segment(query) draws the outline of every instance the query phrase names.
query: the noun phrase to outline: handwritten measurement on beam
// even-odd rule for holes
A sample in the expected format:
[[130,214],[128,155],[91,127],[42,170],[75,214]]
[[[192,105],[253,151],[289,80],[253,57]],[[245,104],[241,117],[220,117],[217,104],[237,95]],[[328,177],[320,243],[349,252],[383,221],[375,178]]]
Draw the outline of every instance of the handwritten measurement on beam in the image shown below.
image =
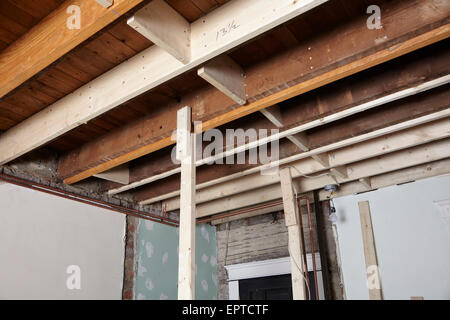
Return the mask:
[[237,24],[236,23],[234,19],[233,21],[229,23],[226,27],[220,28],[217,32],[216,37],[216,41],[220,40],[218,39],[225,36],[233,30],[237,29],[241,25]]

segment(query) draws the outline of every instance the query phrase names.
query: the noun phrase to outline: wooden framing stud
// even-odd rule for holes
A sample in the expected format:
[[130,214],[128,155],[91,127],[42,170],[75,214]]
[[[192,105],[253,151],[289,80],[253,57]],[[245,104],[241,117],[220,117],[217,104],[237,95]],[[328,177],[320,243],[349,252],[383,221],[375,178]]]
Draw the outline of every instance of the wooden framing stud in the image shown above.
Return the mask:
[[130,18],[128,19],[127,23],[138,32],[158,46],[166,51],[178,60],[185,64],[189,63],[191,54],[190,43],[190,23],[182,16],[163,0],[154,0],[138,11]]
[[304,271],[302,263],[303,249],[300,239],[300,232],[297,202],[294,190],[290,168],[288,167],[281,169],[280,174],[281,186],[286,225],[288,229],[288,235],[289,241],[288,246],[291,262],[291,274],[292,280],[293,300],[305,300],[305,292]]
[[246,101],[245,85],[244,72],[240,66],[229,57],[225,55],[221,55],[206,64],[197,71],[198,75],[240,105],[244,105]]
[[195,299],[195,231],[196,219],[195,196],[196,169],[195,162],[195,139],[191,133],[191,107],[184,107],[178,111],[177,118],[177,155],[181,163],[180,205],[179,244],[179,261],[178,284],[178,300],[191,300]]
[[365,261],[366,266],[367,284],[369,290],[369,294],[370,300],[382,300],[382,296],[380,280],[380,274],[379,274],[373,230],[370,211],[369,202],[367,201],[357,203],[359,208],[363,242]]

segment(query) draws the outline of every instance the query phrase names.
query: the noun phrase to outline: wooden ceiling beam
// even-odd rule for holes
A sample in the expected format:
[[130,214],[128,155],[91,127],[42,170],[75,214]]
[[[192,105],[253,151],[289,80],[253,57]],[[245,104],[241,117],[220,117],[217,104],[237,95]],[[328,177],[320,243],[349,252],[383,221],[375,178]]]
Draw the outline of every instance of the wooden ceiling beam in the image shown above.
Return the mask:
[[[234,0],[213,11],[191,24],[191,58],[189,63],[183,64],[158,46],[152,46],[100,76],[10,129],[0,137],[0,164],[6,163],[26,153],[47,143],[71,130],[145,92],[265,32],[328,1],[326,0],[308,0],[293,2],[289,0],[254,0],[250,1]],[[157,125],[164,129],[153,131],[138,125],[139,129],[144,129],[145,134],[126,138],[128,147],[122,148],[119,141],[109,142],[92,154],[96,161],[101,160],[96,164],[91,163],[87,169],[85,161],[80,161],[74,168],[76,175],[66,172],[65,182],[70,184],[104,171],[174,143],[169,137],[176,126],[176,110],[182,108],[175,105],[175,109],[167,108],[167,112],[158,119],[151,119],[152,126]],[[59,50],[61,46],[60,41],[49,41],[54,37],[49,37],[48,41],[41,41],[41,37],[35,37],[34,41],[41,43],[51,43]],[[120,154],[110,155],[107,161],[98,152],[110,151],[115,154],[117,146],[121,149]],[[221,32],[221,28],[230,24],[230,21],[234,22],[226,36]],[[117,0],[112,8],[118,7],[123,3],[130,4],[134,1]],[[14,63],[16,68],[23,68],[23,64],[17,62],[27,61],[27,56]],[[67,33],[62,24],[58,23],[59,32]],[[88,8],[81,9],[82,13],[96,12]],[[10,77],[16,77],[18,72],[10,72]],[[48,50],[41,50],[41,54],[49,55]],[[166,127],[159,124],[160,121],[171,126]],[[107,10],[108,14],[116,14],[111,10]],[[99,9],[106,10],[100,6],[96,5]],[[50,27],[47,32],[53,32]],[[86,0],[92,4],[92,0]]]
[[[450,173],[450,158],[433,162],[398,170],[384,174],[374,176],[370,178],[370,186],[368,186],[359,179],[359,181],[354,181],[342,184],[339,187],[332,197],[335,198],[357,193],[364,192],[394,185],[406,183],[421,179],[433,177]],[[319,199],[322,201],[330,198],[330,193],[322,189],[319,193]],[[367,178],[361,178],[365,180]]]
[[[374,176],[391,172],[440,160],[446,159],[450,157],[450,141],[448,137],[447,139],[437,141],[423,145],[387,154],[382,156],[365,160],[349,165],[349,175],[342,183],[357,181],[359,184],[359,179],[363,177]],[[281,190],[279,182],[268,186],[212,201],[201,203],[197,205],[197,218],[199,218],[237,209],[265,202],[281,199]],[[308,192],[322,188],[326,185],[335,183],[333,179],[329,176],[324,176],[313,179],[303,178],[300,177],[295,180],[297,190],[304,192]]]
[[[313,148],[312,152],[301,154],[291,144],[282,142],[280,146],[280,157],[284,163],[285,158],[292,158],[287,162],[317,154],[322,155],[329,153],[326,158],[327,164],[322,167],[327,168],[343,163],[340,154],[330,151],[332,147],[342,147],[342,143],[355,143],[364,137],[365,132],[378,134],[379,130],[393,125],[399,130],[411,120],[413,124],[417,125],[423,121],[431,121],[441,118],[450,112],[448,102],[450,98],[448,89],[444,87],[436,91],[409,98],[400,103],[393,103],[367,114],[362,114],[355,118],[325,127],[308,134],[308,138]],[[206,187],[240,176],[256,167],[250,164],[229,166],[215,164],[217,165],[205,166],[198,171],[198,183]],[[140,188],[133,193],[138,200],[152,199],[157,201],[176,196],[175,191],[179,189],[176,179],[167,178],[163,183],[153,184]],[[133,170],[135,179],[140,176],[151,176],[144,165]],[[352,155],[356,157],[362,157],[370,151],[370,145],[364,149],[353,149]]]
[[[345,183],[340,185],[337,191],[333,194],[333,198],[374,190],[381,188],[415,181],[417,180],[429,178],[450,173],[450,159],[444,159],[422,165],[415,166],[387,173],[374,176],[369,189],[361,183],[356,181]],[[216,225],[239,219],[256,216],[264,214],[282,211],[283,209],[283,205],[275,205],[266,208],[237,215],[226,217],[227,211],[222,214],[216,215],[217,218],[211,221],[212,225]],[[321,189],[319,193],[319,201],[330,200],[330,192]]]
[[[2,70],[2,76],[0,80],[0,98],[1,98],[44,69],[49,66],[71,50],[117,19],[123,14],[140,4],[144,0],[117,0],[108,10],[91,0],[67,0],[35,26],[0,53],[0,70]],[[73,15],[79,13],[80,28],[69,29],[67,25]],[[79,7],[79,11],[72,11],[73,6]]]
[[[431,92],[432,99],[416,99],[417,103],[407,103],[400,105],[390,105],[374,114],[365,116],[366,120],[355,119],[351,121],[346,121],[345,126],[352,129],[341,133],[335,129],[339,124],[321,130],[308,138],[315,137],[315,150],[300,154],[295,151],[287,152],[283,150],[287,145],[280,144],[281,165],[307,158],[314,154],[328,153],[330,156],[326,159],[330,162],[325,168],[332,166],[339,166],[349,162],[353,162],[362,159],[373,152],[374,144],[361,144],[361,142],[383,135],[442,118],[450,115],[450,110],[440,109],[443,107],[448,109],[448,97],[442,96],[438,98],[443,104],[432,112],[428,107],[440,105],[432,101],[435,95]],[[262,166],[247,165],[233,166],[219,165],[205,166],[198,171],[197,189],[208,188],[238,178],[260,172]],[[148,204],[178,196],[179,182],[175,179],[170,178],[161,183],[150,185],[139,189],[134,192],[136,199]],[[388,145],[384,144],[382,139],[378,139],[381,143],[378,148],[386,153],[391,148],[395,148],[393,144]],[[443,126],[434,126],[438,135],[445,134],[446,130]],[[334,152],[333,149],[346,147],[350,152]],[[317,170],[323,170],[317,163],[311,162]],[[410,118],[409,112],[416,112],[416,117]],[[350,145],[360,143],[357,148]],[[425,104],[428,108],[422,108]],[[330,139],[330,131],[332,134]]]
[[[339,146],[343,146],[350,143],[353,138],[323,147],[339,155],[340,162],[331,163],[336,167],[346,166],[351,168],[351,164],[368,158],[373,158],[381,156],[385,154],[427,143],[440,139],[444,139],[450,137],[450,129],[445,129],[450,123],[450,117],[446,119],[432,123],[398,132],[392,130],[398,130],[399,126],[394,126],[383,129],[380,131],[393,133],[370,140],[371,137],[380,133],[376,132],[362,135],[357,139],[363,141],[353,145],[339,148]],[[278,176],[266,176],[262,175],[256,170],[249,170],[240,177],[225,182],[223,177],[220,184],[213,185],[197,191],[197,203],[200,203],[247,192],[253,189],[276,183],[280,180]],[[309,158],[305,157],[299,159],[295,156],[282,160],[281,166],[288,165],[296,169],[291,172],[296,177],[308,176],[306,179],[324,170]],[[179,198],[173,198],[163,202],[168,211],[178,209],[179,203]],[[339,183],[346,181],[356,173],[348,169],[346,177],[339,177]],[[327,176],[336,184],[336,179],[330,172]],[[151,202],[142,200],[141,204],[147,204]],[[359,151],[366,150],[365,154]],[[358,178],[368,177],[364,175]]]
[[[314,117],[312,121],[306,123],[302,122],[294,127],[290,126],[290,128],[279,133],[253,141],[243,145],[238,146],[234,149],[221,152],[216,152],[214,156],[197,160],[196,166],[199,166],[217,161],[232,154],[236,154],[244,150],[252,149],[258,146],[269,143],[270,141],[291,136],[300,132],[304,132],[307,130],[363,112],[387,103],[396,101],[419,92],[432,89],[436,87],[439,82],[441,86],[450,81],[450,76],[445,76],[422,84],[416,87],[405,89],[356,106],[330,114],[320,118]],[[158,180],[180,172],[179,166],[165,172],[159,173],[153,176],[147,176],[140,180],[135,181],[129,185],[125,186],[109,191],[110,195],[126,191]],[[439,109],[446,105],[444,101],[447,97],[436,94],[434,99],[427,99],[428,103],[422,110],[435,107]],[[312,152],[307,154],[312,156],[323,168],[328,168],[329,161],[327,153]],[[394,115],[396,110],[401,110],[395,117],[405,117],[404,113],[403,115],[405,102],[399,102],[400,107],[395,108],[391,111]],[[391,121],[395,118],[392,117],[387,120]],[[171,161],[167,166],[173,166]]]
[[[383,97],[387,92],[394,93],[422,82],[434,78],[443,72],[448,72],[448,52],[431,48],[398,61],[398,63],[378,67],[349,78],[344,84],[337,84],[328,86],[304,97],[301,101],[301,108],[296,103],[285,105],[279,116],[284,116],[289,127],[294,127],[316,119],[320,116],[342,110],[361,102]],[[414,98],[409,98],[407,102],[394,103],[373,111],[366,115],[362,114],[347,121],[330,125],[324,130],[315,131],[307,134],[309,144],[314,148],[369,131],[410,119],[412,115],[416,117],[437,111],[446,105],[445,101],[449,99],[444,88],[438,90],[434,89],[432,101],[423,93]],[[164,184],[152,185],[137,190],[138,199],[148,199],[157,197],[161,194],[169,194],[178,188],[177,181],[168,177],[177,172],[169,171],[176,169],[177,165],[171,161],[170,152],[161,151],[156,154],[142,159],[132,167],[131,179],[132,183],[139,182],[151,177],[158,178],[166,178]],[[249,169],[251,165],[228,166],[212,165],[201,168],[198,173],[198,183],[234,174],[238,171]],[[297,149],[281,140],[280,149],[280,156],[285,158],[299,152]],[[245,122],[246,128],[269,128],[269,124],[252,118]],[[330,167],[327,153],[310,155],[325,168]],[[405,97],[402,93],[396,97]]]
[[[317,34],[314,38],[287,52],[259,64],[255,67],[245,71],[248,97],[248,104],[239,106],[215,88],[208,88],[184,98],[179,102],[164,107],[165,112],[157,112],[123,128],[99,138],[63,156],[59,166],[59,176],[68,184],[74,183],[97,173],[173,144],[170,137],[176,126],[175,116],[178,109],[185,105],[193,106],[193,121],[203,121],[202,125],[197,127],[197,132],[215,127],[308,91],[382,63],[446,38],[450,35],[450,25],[445,24],[448,17],[446,11],[449,5],[441,3],[443,7],[433,12],[429,11],[429,1],[412,1],[397,2],[395,10],[387,11],[383,30],[374,32],[367,29],[365,22],[366,18],[365,13],[353,22],[324,34]],[[307,54],[314,55],[315,64],[313,70],[302,62]],[[424,16],[418,23],[405,23],[405,16]],[[330,43],[335,43],[339,38],[339,45],[333,46],[333,55],[320,54],[330,49]],[[380,42],[380,31],[386,40]],[[137,88],[123,89],[129,93]],[[352,34],[342,38],[341,34]],[[308,47],[312,47],[315,51],[308,51]],[[4,145],[0,136],[0,147]],[[149,131],[149,127],[157,128]]]

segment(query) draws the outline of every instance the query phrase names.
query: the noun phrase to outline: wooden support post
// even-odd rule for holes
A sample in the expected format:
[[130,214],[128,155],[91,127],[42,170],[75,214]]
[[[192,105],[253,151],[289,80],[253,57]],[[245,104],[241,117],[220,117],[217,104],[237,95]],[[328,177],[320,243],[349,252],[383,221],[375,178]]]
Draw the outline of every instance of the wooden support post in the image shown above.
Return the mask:
[[163,0],[154,0],[137,12],[132,17],[128,19],[127,24],[134,28],[135,30],[180,61],[185,64],[189,63],[191,54],[190,39],[190,23],[182,16]]
[[178,111],[177,118],[177,158],[181,163],[180,209],[179,252],[178,298],[180,300],[191,300],[195,299],[195,226],[196,222],[195,197],[195,184],[196,180],[195,176],[196,172],[195,161],[195,139],[191,133],[191,108],[186,106]]
[[286,225],[288,229],[289,244],[288,245],[291,262],[291,274],[292,280],[293,300],[305,300],[305,286],[302,261],[303,248],[300,239],[299,214],[291,176],[290,168],[283,168],[280,172],[280,176]]
[[378,267],[375,244],[374,240],[372,223],[371,219],[369,203],[368,201],[358,202],[360,215],[365,260],[367,279],[367,285],[369,290],[369,294],[370,300],[382,300],[382,296],[380,278]]
[[244,72],[240,66],[229,57],[225,55],[221,55],[206,64],[198,70],[198,75],[229,97],[237,103],[243,106],[246,102],[246,96],[245,89]]

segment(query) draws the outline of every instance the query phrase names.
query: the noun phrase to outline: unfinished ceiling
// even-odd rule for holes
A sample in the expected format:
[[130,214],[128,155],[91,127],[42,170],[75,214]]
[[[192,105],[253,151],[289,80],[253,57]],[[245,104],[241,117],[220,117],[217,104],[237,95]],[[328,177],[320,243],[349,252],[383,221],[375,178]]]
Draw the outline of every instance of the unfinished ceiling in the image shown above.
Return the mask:
[[[150,1],[135,1],[130,5],[118,0],[113,6],[124,11],[114,17],[96,4],[92,14],[105,19],[99,26],[90,21],[91,35],[77,38],[57,59],[39,67],[33,75],[23,75],[25,80],[3,92],[0,102],[0,131],[1,163],[6,163],[32,150],[43,148],[59,153],[58,176],[69,185],[125,165],[126,182],[107,184],[110,195],[128,192],[141,204],[161,203],[169,210],[179,210],[180,167],[171,161],[172,133],[177,127],[177,110],[187,105],[191,107],[193,120],[202,122],[202,126],[194,128],[197,133],[218,127],[222,132],[229,128],[280,129],[280,166],[294,166],[293,177],[302,192],[320,189],[326,184],[359,185],[355,190],[375,188],[376,177],[449,160],[449,76],[450,68],[449,33],[450,3],[430,0],[366,1],[350,0],[310,1],[311,7],[279,13],[273,9],[274,21],[270,26],[263,25],[249,36],[237,26],[262,23],[256,18],[237,13],[229,17],[240,1],[193,1],[165,1],[192,28],[192,37],[205,25],[227,21],[228,32],[234,28],[243,33],[238,40],[210,52],[207,59],[191,57],[192,64],[182,64],[170,55],[155,66],[151,58],[161,48],[128,24],[127,20],[145,10]],[[204,217],[280,199],[279,177],[260,176],[261,164],[222,165],[197,163],[197,217]],[[65,8],[68,2],[46,0],[36,13],[31,2],[1,1],[0,14],[0,63],[10,63],[11,54],[19,52],[31,29],[49,21]],[[238,66],[245,76],[245,104],[239,104],[223,91],[198,75],[198,69],[225,56]],[[382,8],[382,29],[367,28],[367,7],[374,4]],[[52,111],[61,112],[61,123],[53,126]],[[92,96],[95,112],[90,114],[90,102],[86,103],[85,92]],[[164,74],[153,86],[152,72]],[[220,29],[211,31],[220,47]],[[247,148],[262,146],[269,141],[259,140]],[[113,79],[125,87],[108,87]],[[192,38],[193,55],[200,40]],[[316,179],[304,178],[310,175],[319,175]],[[101,90],[89,91],[92,86]]]

